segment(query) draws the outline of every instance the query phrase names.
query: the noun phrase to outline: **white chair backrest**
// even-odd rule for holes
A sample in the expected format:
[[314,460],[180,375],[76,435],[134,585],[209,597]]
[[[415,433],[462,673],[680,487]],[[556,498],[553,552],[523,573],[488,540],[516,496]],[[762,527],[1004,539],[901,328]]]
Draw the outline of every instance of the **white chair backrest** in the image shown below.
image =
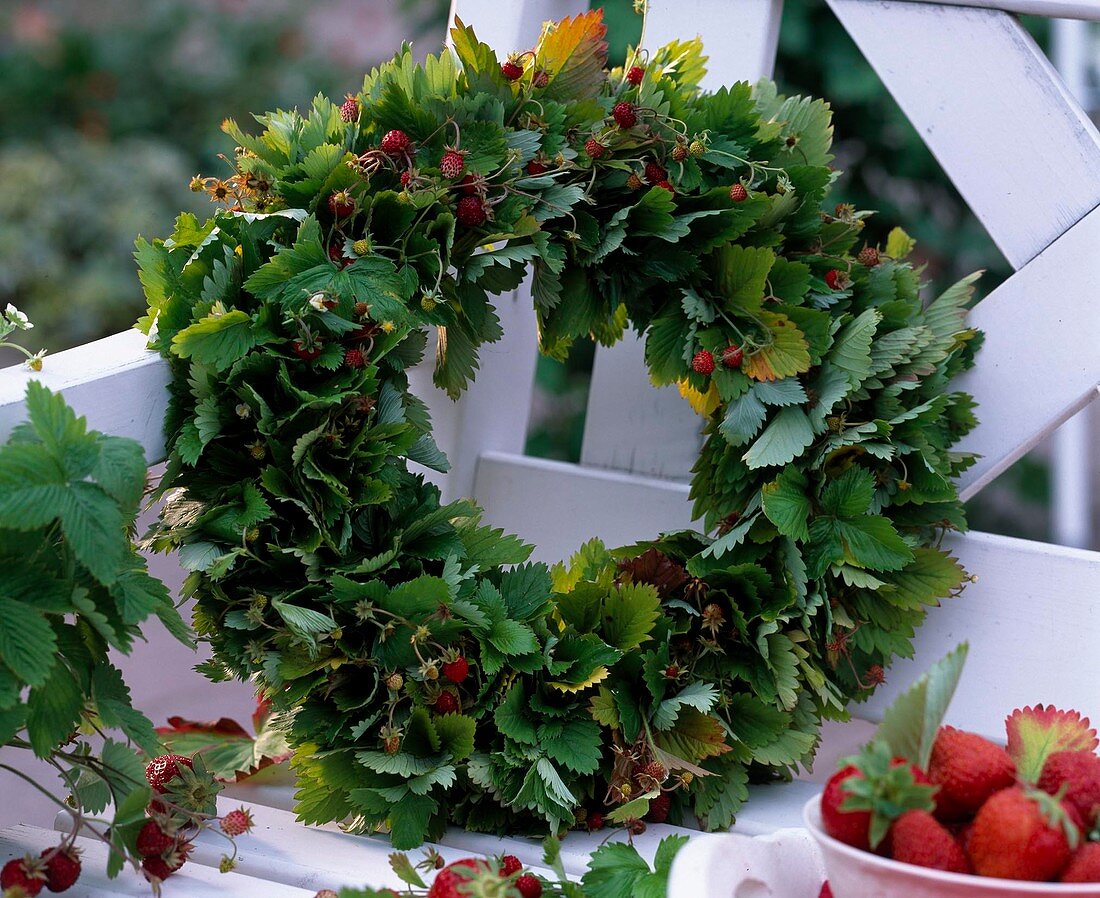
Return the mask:
[[[982,423],[964,447],[984,456],[964,477],[963,496],[970,497],[1096,395],[1100,372],[1100,317],[1093,304],[1100,260],[1100,137],[1039,48],[1012,14],[1023,12],[1100,19],[1095,0],[956,0],[938,3],[885,0],[828,1],[1018,273],[978,304],[972,321],[987,333],[978,366],[961,386],[975,394]],[[414,373],[414,385],[432,408],[438,439],[455,466],[443,485],[448,496],[472,495],[487,507],[486,519],[534,541],[543,560],[558,560],[595,534],[616,545],[690,525],[687,474],[698,449],[698,422],[676,392],[649,386],[638,340],[597,351],[580,465],[523,456],[536,356],[535,327],[528,293],[522,288],[499,302],[506,336],[484,351],[478,380],[457,404],[430,386],[430,364]],[[980,581],[933,613],[920,635],[916,660],[898,664],[867,711],[873,716],[920,669],[965,638],[972,642],[970,667],[951,715],[959,724],[996,735],[1008,710],[1023,703],[1052,702],[1100,715],[1100,601],[1100,554],[976,533],[952,539],[949,544]],[[141,439],[152,462],[164,454],[159,426],[166,402],[167,369],[131,331],[50,358],[39,379],[60,390],[96,428]],[[647,45],[700,33],[711,53],[709,86],[768,75],[774,62],[782,0],[651,0]],[[455,0],[453,10],[503,55],[532,44],[542,21],[582,12],[588,4],[579,0]],[[22,396],[28,372],[12,369],[0,373],[0,438],[23,416]]]

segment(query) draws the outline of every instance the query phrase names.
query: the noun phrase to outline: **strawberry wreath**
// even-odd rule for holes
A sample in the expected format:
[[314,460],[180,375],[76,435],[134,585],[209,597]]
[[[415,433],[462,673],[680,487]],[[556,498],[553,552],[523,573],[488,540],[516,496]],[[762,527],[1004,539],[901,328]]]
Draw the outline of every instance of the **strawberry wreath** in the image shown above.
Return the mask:
[[[849,702],[867,697],[895,656],[906,656],[927,608],[960,591],[967,574],[938,544],[943,530],[966,527],[953,479],[972,459],[951,448],[975,423],[972,400],[947,384],[972,363],[980,336],[964,323],[972,278],[925,304],[904,231],[877,248],[861,239],[866,214],[843,204],[822,212],[832,181],[830,108],[820,100],[781,96],[770,82],[701,92],[705,61],[699,41],[677,41],[608,71],[603,23],[596,12],[546,25],[535,47],[504,60],[459,22],[449,51],[418,64],[406,46],[339,106],[319,96],[308,110],[259,115],[260,134],[223,123],[236,145],[227,177],[193,179],[220,207],[208,222],[182,214],[169,238],[136,245],[150,311],[140,324],[173,369],[163,512],[147,543],[180,554],[197,631],[214,653],[200,668],[212,679],[251,679],[278,710],[294,752],[299,816],[308,823],[346,820],[353,831],[387,830],[396,848],[416,846],[453,823],[473,830],[515,833],[693,819],[708,829],[729,827],[751,783],[787,777],[814,757],[822,719],[844,719]],[[476,373],[479,346],[502,336],[492,297],[516,288],[530,270],[541,350],[560,359],[582,337],[612,345],[628,327],[643,335],[653,383],[676,384],[702,417],[705,437],[691,489],[701,528],[618,549],[588,541],[569,563],[548,569],[519,538],[485,526],[474,502],[441,503],[439,491],[409,464],[446,471],[424,403],[410,391],[408,373],[436,337],[435,382],[457,398]]]

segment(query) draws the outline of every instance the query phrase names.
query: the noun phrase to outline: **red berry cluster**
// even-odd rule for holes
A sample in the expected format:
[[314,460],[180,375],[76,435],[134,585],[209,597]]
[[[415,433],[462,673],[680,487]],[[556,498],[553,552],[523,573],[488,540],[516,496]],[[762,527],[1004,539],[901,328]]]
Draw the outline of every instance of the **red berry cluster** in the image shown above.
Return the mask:
[[29,856],[10,860],[0,869],[0,890],[5,895],[21,895],[32,898],[40,893],[43,888],[56,893],[67,891],[77,882],[81,873],[80,851],[70,844],[63,842],[56,846],[43,850],[38,857]]
[[[539,898],[543,893],[543,882],[531,872],[523,872],[523,863],[514,855],[505,855],[496,862],[472,858],[465,858],[454,862],[442,868],[436,876],[426,898],[458,898],[470,895],[517,893],[524,898]],[[501,890],[507,881],[511,883],[511,890]]]

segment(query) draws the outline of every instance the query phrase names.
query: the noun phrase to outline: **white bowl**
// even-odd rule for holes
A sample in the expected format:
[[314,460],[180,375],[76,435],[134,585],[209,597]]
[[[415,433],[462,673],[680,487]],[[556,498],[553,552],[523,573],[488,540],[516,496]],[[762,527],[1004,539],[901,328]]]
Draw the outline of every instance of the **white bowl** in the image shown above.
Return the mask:
[[895,861],[851,847],[832,838],[822,830],[819,795],[805,804],[803,815],[805,825],[820,847],[834,898],[1013,898],[1017,896],[1031,896],[1035,898],[1100,898],[1100,884],[1068,884],[1023,882],[943,872]]

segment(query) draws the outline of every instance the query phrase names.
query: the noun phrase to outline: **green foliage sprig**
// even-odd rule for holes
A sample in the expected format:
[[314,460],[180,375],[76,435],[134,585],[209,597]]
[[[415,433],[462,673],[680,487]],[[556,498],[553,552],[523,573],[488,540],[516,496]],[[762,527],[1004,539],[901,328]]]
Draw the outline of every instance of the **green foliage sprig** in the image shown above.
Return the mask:
[[[966,526],[952,479],[971,460],[951,447],[974,423],[969,397],[945,391],[950,377],[971,365],[978,336],[964,324],[969,280],[924,307],[906,235],[896,230],[885,247],[857,247],[865,212],[820,209],[832,182],[829,108],[821,101],[780,97],[769,83],[701,93],[704,59],[698,42],[673,42],[631,70],[605,70],[604,28],[597,12],[546,26],[537,46],[504,64],[460,22],[452,35],[454,51],[416,65],[408,48],[365,78],[363,91],[339,107],[320,96],[306,114],[280,111],[261,116],[259,137],[225,123],[238,146],[232,175],[192,183],[226,207],[206,223],[184,214],[169,240],[137,244],[150,311],[141,324],[174,367],[165,511],[150,544],[181,553],[199,632],[215,648],[209,676],[253,678],[283,713],[300,783],[298,813],[308,823],[350,818],[352,830],[387,828],[400,849],[439,835],[448,823],[507,832],[682,817],[689,810],[712,829],[729,825],[750,780],[786,776],[815,750],[820,722],[871,691],[894,655],[906,654],[926,607],[961,588],[965,572],[935,544],[942,529]],[[409,461],[446,471],[423,403],[408,391],[407,369],[421,360],[431,327],[437,334],[435,381],[456,396],[476,374],[478,346],[501,336],[490,296],[516,288],[530,266],[543,351],[560,356],[583,334],[611,344],[631,325],[644,334],[650,372],[656,383],[675,383],[705,419],[706,440],[692,485],[697,515],[717,537],[678,533],[613,553],[594,543],[552,576],[518,539],[481,526],[473,503],[440,504],[438,490],[408,468]]]

